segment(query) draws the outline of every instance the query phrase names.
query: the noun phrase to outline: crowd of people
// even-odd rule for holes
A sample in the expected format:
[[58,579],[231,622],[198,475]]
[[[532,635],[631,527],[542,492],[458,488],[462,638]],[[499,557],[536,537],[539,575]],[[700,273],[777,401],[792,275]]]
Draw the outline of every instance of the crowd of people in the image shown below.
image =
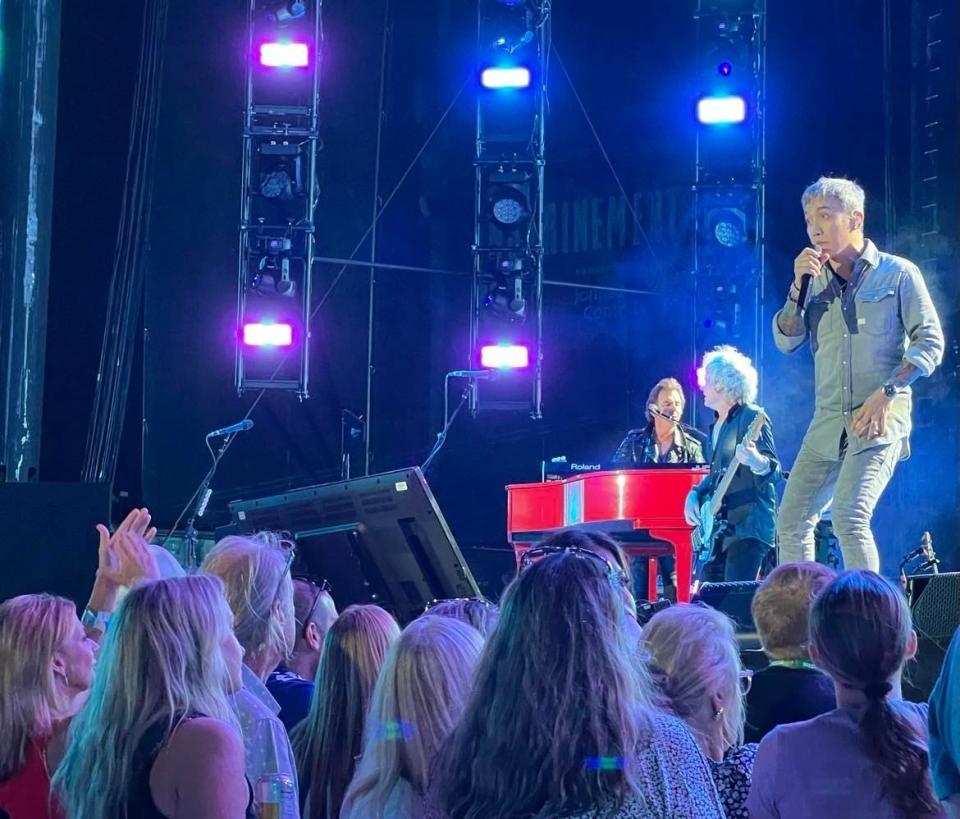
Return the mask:
[[918,645],[902,590],[865,568],[839,573],[813,563],[782,564],[765,578],[753,600],[753,613],[769,666],[752,674],[743,667],[732,622],[721,612],[697,603],[671,606],[639,625],[627,557],[614,539],[573,528],[548,539],[526,554],[497,606],[486,599],[440,601],[403,627],[379,605],[349,605],[338,613],[334,590],[293,574],[295,551],[276,533],[226,537],[207,555],[198,574],[186,575],[152,544],[149,512],[135,509],[112,534],[100,528],[100,559],[90,604],[79,619],[72,601],[46,594],[22,595],[0,605],[0,816],[12,819],[236,819],[260,816],[313,819],[492,819],[512,817],[739,818],[950,816],[960,803],[960,716],[957,709],[960,648],[955,639],[929,706],[901,699],[901,676]]

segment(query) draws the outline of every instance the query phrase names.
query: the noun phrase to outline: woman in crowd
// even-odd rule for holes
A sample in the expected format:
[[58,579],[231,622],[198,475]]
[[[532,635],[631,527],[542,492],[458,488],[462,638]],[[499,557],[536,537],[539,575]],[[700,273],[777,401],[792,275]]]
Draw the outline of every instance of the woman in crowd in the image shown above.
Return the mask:
[[438,766],[428,794],[428,816],[436,814],[458,819],[494,819],[519,816],[689,817],[719,819],[723,814],[707,765],[691,734],[680,721],[660,713],[649,704],[649,683],[635,660],[618,569],[593,552],[566,548],[525,565],[503,596],[500,624],[487,641],[464,714],[438,756]]
[[355,605],[345,609],[327,632],[315,681],[315,692],[309,715],[294,729],[293,738],[301,787],[301,808],[305,819],[339,819],[341,806],[363,746],[364,725],[374,687],[388,651],[400,633],[397,623],[388,612],[374,605]]
[[810,611],[815,597],[836,575],[833,569],[815,562],[782,563],[768,575],[759,587],[751,603],[751,611],[762,647],[770,662],[767,667],[754,673],[746,701],[747,715],[744,735],[748,742],[758,742],[776,725],[803,721],[835,709],[836,703],[832,680],[818,668],[809,657],[809,625]]
[[0,809],[12,819],[39,819],[62,816],[57,804],[50,802],[50,773],[55,767],[67,723],[80,709],[91,686],[98,645],[85,634],[72,601],[46,594],[16,596],[0,604],[0,766]]
[[64,758],[54,777],[53,786],[68,819],[161,819],[242,819],[251,803],[252,793],[244,777],[243,748],[228,694],[240,687],[241,648],[234,637],[221,583],[212,577],[196,576],[152,582],[133,588],[120,605],[107,632],[96,677],[86,705],[73,720]]
[[407,625],[388,653],[374,690],[365,737],[363,755],[344,801],[341,819],[421,819],[425,811],[423,800],[427,787],[431,764],[441,744],[461,715],[473,680],[473,672],[483,646],[483,639],[477,629],[453,618],[429,614]]
[[710,768],[728,819],[747,819],[745,804],[750,786],[750,779],[757,745],[743,745],[744,727],[743,686],[750,681],[741,665],[733,625],[729,618],[717,610],[699,605],[678,605],[655,614],[643,630],[643,641],[650,656],[654,677],[669,709],[684,721],[696,738],[700,747],[710,762]]
[[431,615],[452,618],[471,625],[486,639],[496,626],[499,619],[499,608],[492,601],[482,598],[460,598],[435,601],[428,606],[426,613]]
[[227,601],[232,612],[234,633],[244,650],[241,688],[234,696],[234,704],[244,741],[247,777],[255,784],[263,775],[278,774],[288,776],[296,792],[296,766],[288,734],[278,716],[280,707],[265,686],[266,679],[282,660],[289,656],[295,641],[295,620],[292,579],[290,571],[294,555],[292,545],[271,532],[261,532],[254,536],[230,536],[222,539],[204,559],[201,570],[221,579],[225,587]]
[[838,708],[808,721],[776,727],[760,742],[748,804],[751,819],[842,816],[851,819],[909,818],[940,815],[940,807],[932,791],[927,750],[927,705],[904,702],[901,698],[901,673],[904,662],[915,655],[917,642],[905,596],[885,578],[864,569],[842,572],[814,601],[810,626],[810,652],[812,660],[833,678]]
[[954,633],[938,678],[929,699],[928,725],[929,729],[929,754],[932,783],[937,797],[942,801],[947,817],[960,817],[960,628]]
[[97,645],[112,614],[120,588],[132,586],[144,577],[157,577],[158,570],[146,544],[155,532],[147,509],[132,509],[112,535],[104,524],[99,525],[98,567],[90,600],[82,618],[78,619],[72,601],[46,594],[26,595],[5,601],[0,607],[0,799],[0,815],[6,814],[11,819],[41,819],[61,816],[57,802],[50,799],[50,775],[62,757],[67,727],[85,700],[92,681]]

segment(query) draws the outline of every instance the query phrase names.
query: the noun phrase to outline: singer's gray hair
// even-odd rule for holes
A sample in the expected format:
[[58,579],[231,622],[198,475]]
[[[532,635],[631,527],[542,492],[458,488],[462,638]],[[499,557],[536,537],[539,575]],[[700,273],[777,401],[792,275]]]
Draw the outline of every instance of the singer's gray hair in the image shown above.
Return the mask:
[[833,197],[839,200],[843,207],[845,213],[851,214],[856,211],[865,214],[865,193],[863,188],[855,182],[844,178],[822,177],[806,188],[801,199],[802,208],[806,209],[811,199]]
[[721,345],[706,353],[703,359],[703,364],[705,379],[711,382],[715,388],[733,402],[747,404],[753,403],[757,396],[758,384],[758,374],[749,357],[729,345]]
[[683,407],[685,406],[686,400],[681,384],[677,379],[671,377],[667,377],[659,380],[651,390],[647,398],[645,406],[645,416],[648,422],[653,422],[653,416],[649,409],[651,404],[657,404],[660,393],[663,391],[677,392],[680,396],[681,402],[681,416]]

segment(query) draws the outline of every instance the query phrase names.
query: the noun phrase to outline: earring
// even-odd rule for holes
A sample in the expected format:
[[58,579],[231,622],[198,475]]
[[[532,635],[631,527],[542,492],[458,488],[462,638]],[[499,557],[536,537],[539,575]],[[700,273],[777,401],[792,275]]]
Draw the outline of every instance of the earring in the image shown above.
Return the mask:
[[718,707],[713,716],[714,721],[720,721],[722,718],[724,713],[724,709],[721,705],[720,707]]

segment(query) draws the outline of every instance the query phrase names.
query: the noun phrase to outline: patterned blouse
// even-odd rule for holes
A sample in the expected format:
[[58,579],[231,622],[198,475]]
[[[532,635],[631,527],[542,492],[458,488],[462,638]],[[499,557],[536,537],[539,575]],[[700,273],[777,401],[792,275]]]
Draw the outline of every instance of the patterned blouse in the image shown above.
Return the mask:
[[746,807],[746,803],[750,788],[754,761],[758,746],[757,742],[729,748],[722,762],[708,761],[727,819],[748,819],[749,815]]

